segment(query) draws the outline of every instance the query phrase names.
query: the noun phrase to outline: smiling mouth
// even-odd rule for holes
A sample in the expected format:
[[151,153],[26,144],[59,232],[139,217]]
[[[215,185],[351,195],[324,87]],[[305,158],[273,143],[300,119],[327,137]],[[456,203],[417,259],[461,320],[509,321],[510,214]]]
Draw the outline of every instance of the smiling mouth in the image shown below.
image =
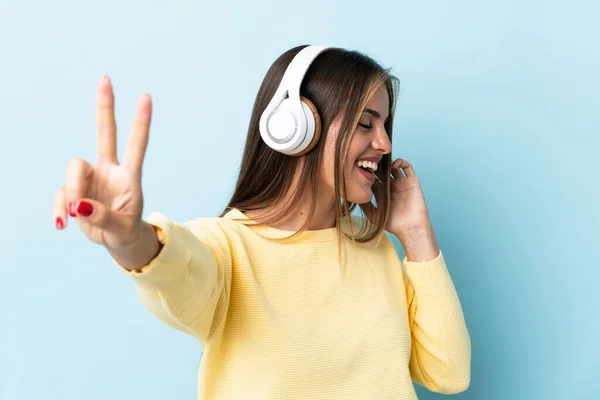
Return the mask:
[[370,161],[362,160],[360,160],[356,162],[356,166],[365,171],[373,173],[377,171],[378,167],[377,163]]
[[372,183],[376,180],[376,176],[372,169],[365,168],[361,167],[357,167],[358,170],[360,174]]

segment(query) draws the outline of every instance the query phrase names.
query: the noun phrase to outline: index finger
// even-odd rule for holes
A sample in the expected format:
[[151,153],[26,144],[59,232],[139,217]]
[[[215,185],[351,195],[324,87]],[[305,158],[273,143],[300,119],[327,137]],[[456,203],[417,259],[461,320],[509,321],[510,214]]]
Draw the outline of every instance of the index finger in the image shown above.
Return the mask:
[[98,82],[96,92],[96,108],[97,130],[97,155],[98,159],[103,159],[115,163],[117,162],[116,151],[116,125],[114,111],[114,96],[111,83],[109,77],[102,77]]
[[416,174],[412,165],[407,161],[403,159],[400,158],[395,160],[392,166],[392,168],[397,168],[401,169],[404,173],[406,177],[412,176],[416,176]]

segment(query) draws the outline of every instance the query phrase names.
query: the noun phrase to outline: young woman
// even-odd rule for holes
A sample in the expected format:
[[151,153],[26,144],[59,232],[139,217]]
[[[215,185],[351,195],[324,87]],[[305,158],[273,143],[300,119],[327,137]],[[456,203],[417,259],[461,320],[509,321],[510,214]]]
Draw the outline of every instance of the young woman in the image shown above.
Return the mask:
[[[54,213],[57,228],[63,229],[69,214],[91,241],[103,245],[117,264],[132,278],[143,304],[162,321],[197,338],[204,349],[199,375],[200,399],[416,399],[413,381],[431,390],[447,394],[465,391],[470,382],[470,340],[457,294],[436,240],[419,180],[409,161],[391,158],[391,137],[397,80],[368,56],[344,49],[300,46],[283,53],[268,71],[256,97],[237,185],[228,207],[219,218],[198,218],[181,225],[156,212],[142,220],[141,170],[149,133],[151,101],[147,94],[139,100],[122,165],[117,162],[113,92],[108,77],[100,80],[97,90],[97,162],[93,165],[75,158],[68,165],[66,184],[55,194]],[[407,254],[401,262],[384,229],[398,238]]]

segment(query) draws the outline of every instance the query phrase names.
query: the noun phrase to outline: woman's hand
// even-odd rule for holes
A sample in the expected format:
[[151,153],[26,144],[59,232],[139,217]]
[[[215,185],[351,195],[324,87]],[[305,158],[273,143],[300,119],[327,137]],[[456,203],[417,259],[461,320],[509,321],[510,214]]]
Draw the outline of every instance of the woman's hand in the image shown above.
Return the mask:
[[[392,172],[390,211],[385,230],[397,236],[404,248],[409,261],[427,261],[436,258],[440,252],[432,225],[428,214],[428,210],[420,182],[411,164],[403,159],[396,159],[392,164]],[[375,206],[370,203],[360,205],[368,218]]]
[[418,230],[429,228],[430,222],[428,210],[420,182],[411,164],[407,161],[403,159],[396,159],[392,164],[392,172],[390,213],[386,229],[400,238]]
[[404,248],[409,261],[428,261],[437,257],[440,252],[428,213],[428,209],[420,182],[411,164],[403,159],[396,159],[392,164],[392,173],[390,213],[386,228],[390,232],[397,236]]
[[116,154],[116,126],[114,112],[114,95],[109,78],[104,77],[99,80],[96,91],[97,145],[97,159],[93,165],[79,158],[72,158],[68,164],[65,184],[56,193],[54,198],[53,214],[57,229],[62,229],[67,225],[68,215],[76,222],[84,233],[91,241],[105,246],[110,252],[123,253],[140,241],[142,236],[148,236],[141,217],[143,208],[143,198],[141,185],[142,165],[148,142],[151,113],[151,99],[149,95],[141,96],[136,107],[130,134],[122,164],[118,162]]

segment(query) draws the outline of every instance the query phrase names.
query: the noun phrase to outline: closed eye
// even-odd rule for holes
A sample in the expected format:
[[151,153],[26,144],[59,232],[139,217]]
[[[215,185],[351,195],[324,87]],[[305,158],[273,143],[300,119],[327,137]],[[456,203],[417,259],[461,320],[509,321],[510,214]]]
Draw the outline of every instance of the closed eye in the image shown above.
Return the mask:
[[373,125],[369,125],[360,123],[358,125],[366,129],[370,129],[373,128]]

